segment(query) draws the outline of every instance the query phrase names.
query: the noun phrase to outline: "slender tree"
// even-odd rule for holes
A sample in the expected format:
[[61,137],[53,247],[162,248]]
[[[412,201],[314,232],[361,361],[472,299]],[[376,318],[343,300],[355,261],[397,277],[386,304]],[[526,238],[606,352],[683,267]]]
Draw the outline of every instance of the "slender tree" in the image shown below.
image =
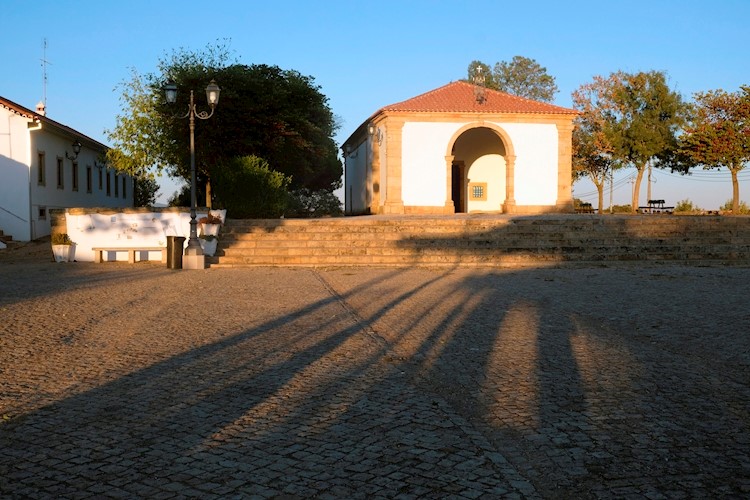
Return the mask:
[[613,159],[606,143],[606,138],[601,131],[591,124],[586,122],[584,117],[579,117],[573,133],[573,181],[585,177],[589,178],[596,187],[598,195],[598,214],[603,213],[605,183],[610,174],[617,164]]
[[687,160],[692,165],[701,165],[705,169],[714,169],[727,168],[731,174],[732,184],[732,210],[734,214],[740,213],[740,201],[738,173],[744,169],[750,161],[750,86],[741,86],[740,91],[731,93],[720,90],[697,93],[693,96],[696,103],[694,116],[681,137],[680,146],[680,157]]
[[599,205],[598,212],[602,214],[603,206],[604,188],[607,177],[618,164],[613,157],[613,148],[610,138],[612,131],[610,127],[611,123],[605,114],[601,112],[600,103],[606,97],[609,87],[599,80],[595,80],[592,84],[584,85],[572,94],[574,106],[580,113],[574,121],[573,142],[573,181],[587,176],[597,188]]

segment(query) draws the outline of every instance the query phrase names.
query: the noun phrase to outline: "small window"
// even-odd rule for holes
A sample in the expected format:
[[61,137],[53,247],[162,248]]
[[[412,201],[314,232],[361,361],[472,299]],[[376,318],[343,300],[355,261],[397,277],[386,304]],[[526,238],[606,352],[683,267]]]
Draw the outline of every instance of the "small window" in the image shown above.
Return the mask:
[[47,216],[46,209],[46,207],[41,207],[41,205],[38,209],[38,219],[41,220],[45,220]]
[[72,190],[74,191],[78,191],[79,187],[79,167],[78,162],[74,161],[72,163]]
[[469,195],[471,200],[478,201],[487,201],[487,183],[471,183],[469,186]]
[[46,169],[45,152],[38,152],[38,166],[37,164],[38,171],[38,185],[42,186],[46,185]]
[[109,171],[107,171],[106,174],[106,194],[107,196],[111,196],[111,176]]
[[119,197],[119,179],[117,174],[114,174],[114,195],[116,198]]
[[62,157],[57,157],[57,189],[64,189],[64,165]]
[[92,193],[93,180],[92,175],[92,168],[89,164],[86,168],[86,179],[87,193]]

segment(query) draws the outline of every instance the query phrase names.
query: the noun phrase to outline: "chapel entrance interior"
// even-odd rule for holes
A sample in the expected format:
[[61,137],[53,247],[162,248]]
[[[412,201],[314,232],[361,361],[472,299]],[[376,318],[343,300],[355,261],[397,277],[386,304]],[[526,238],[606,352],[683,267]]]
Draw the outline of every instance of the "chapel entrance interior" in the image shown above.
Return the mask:
[[502,209],[502,205],[506,198],[506,164],[505,159],[506,149],[502,139],[495,131],[487,127],[478,126],[464,131],[455,141],[452,149],[453,161],[451,167],[451,194],[455,213],[463,213],[475,211],[497,211]]
[[465,167],[463,163],[454,161],[452,165],[452,198],[454,205],[454,213],[462,213],[466,211],[464,200],[465,196],[465,190],[464,171]]

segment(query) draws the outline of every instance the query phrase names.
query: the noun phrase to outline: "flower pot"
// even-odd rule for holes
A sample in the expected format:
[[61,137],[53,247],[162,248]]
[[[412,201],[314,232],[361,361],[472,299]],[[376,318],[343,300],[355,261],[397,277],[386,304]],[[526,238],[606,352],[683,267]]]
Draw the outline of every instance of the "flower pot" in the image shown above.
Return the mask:
[[55,261],[56,262],[66,262],[69,260],[70,250],[70,245],[52,245],[52,249]]
[[206,236],[218,236],[219,232],[220,224],[213,224],[203,223],[201,226],[202,230],[202,234]]
[[218,240],[214,238],[210,240],[207,240],[200,238],[199,239],[203,252],[203,254],[207,256],[214,256],[217,248]]

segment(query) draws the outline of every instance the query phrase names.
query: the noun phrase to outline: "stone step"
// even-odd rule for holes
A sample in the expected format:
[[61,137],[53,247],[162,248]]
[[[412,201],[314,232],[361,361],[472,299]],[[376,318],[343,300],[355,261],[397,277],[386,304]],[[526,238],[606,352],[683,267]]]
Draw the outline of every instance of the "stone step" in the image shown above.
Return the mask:
[[206,259],[212,267],[265,266],[349,266],[366,265],[389,266],[515,266],[612,261],[676,261],[697,263],[714,262],[750,264],[750,217],[623,216],[555,215],[535,217],[492,216],[416,217],[386,217],[382,216],[305,220],[227,220],[220,237],[217,255]]

